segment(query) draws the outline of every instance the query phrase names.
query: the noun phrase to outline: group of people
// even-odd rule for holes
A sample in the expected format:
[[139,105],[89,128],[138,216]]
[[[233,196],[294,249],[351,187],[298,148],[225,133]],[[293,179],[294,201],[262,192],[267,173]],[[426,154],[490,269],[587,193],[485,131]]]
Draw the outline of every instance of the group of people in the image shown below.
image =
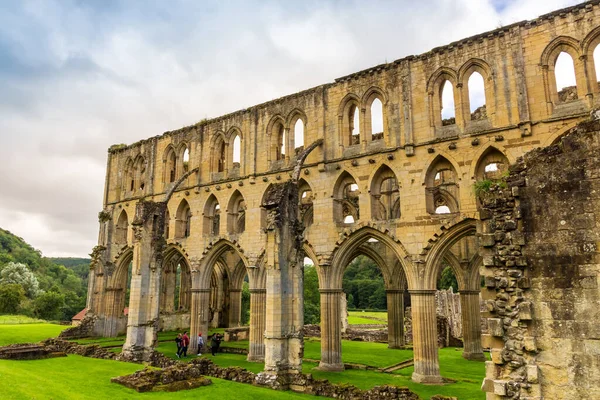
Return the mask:
[[[190,343],[190,339],[186,330],[183,334],[178,334],[175,340],[177,346],[177,350],[176,355],[179,358],[183,357],[187,357],[187,353],[188,347]],[[223,335],[216,333],[211,336],[210,345],[212,356],[215,356],[219,349],[221,341],[223,340]],[[205,346],[204,338],[202,337],[202,333],[200,332],[197,338],[197,356],[202,356],[202,351]]]

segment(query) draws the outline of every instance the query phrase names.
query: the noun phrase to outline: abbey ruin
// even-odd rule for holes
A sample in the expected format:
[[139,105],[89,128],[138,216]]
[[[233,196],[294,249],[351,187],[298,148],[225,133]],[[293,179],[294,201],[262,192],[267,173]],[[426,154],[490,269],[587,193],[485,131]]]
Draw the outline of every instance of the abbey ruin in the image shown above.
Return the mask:
[[[598,244],[600,174],[598,122],[581,125],[600,104],[600,91],[593,53],[600,41],[600,1],[593,1],[491,31],[343,77],[329,83],[128,145],[116,145],[109,149],[98,245],[93,251],[87,305],[96,336],[127,335],[122,357],[143,361],[152,354],[158,330],[190,328],[193,336],[210,328],[240,326],[242,283],[248,275],[251,295],[249,360],[265,361],[264,384],[285,387],[287,375],[301,371],[303,347],[303,258],[310,258],[318,270],[321,305],[321,369],[342,371],[341,295],[344,269],[359,254],[373,258],[383,273],[387,293],[389,348],[404,347],[405,293],[411,297],[415,382],[441,383],[437,349],[435,291],[442,264],[451,266],[459,283],[465,359],[484,360],[484,349],[491,349],[483,389],[489,398],[600,398],[600,327],[600,305]],[[571,58],[577,85],[566,94],[556,85],[555,64],[560,54]],[[485,106],[472,111],[468,80],[477,73],[484,81]],[[454,100],[453,117],[442,118],[442,92],[450,84]],[[546,150],[518,159],[535,148],[551,146]],[[473,190],[488,181],[488,191]],[[481,315],[480,293],[487,308]],[[376,112],[384,127],[376,129]],[[130,279],[129,304],[125,301]]]

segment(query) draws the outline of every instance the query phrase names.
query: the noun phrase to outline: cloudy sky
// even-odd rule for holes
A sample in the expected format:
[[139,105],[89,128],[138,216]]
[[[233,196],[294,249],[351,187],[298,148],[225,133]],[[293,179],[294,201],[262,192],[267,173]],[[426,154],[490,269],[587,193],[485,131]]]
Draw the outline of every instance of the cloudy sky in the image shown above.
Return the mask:
[[157,134],[327,82],[344,75],[388,61],[423,52],[446,43],[577,3],[571,0],[501,0],[295,1],[105,0],[1,0],[0,9],[0,226],[20,236],[48,256],[87,256],[97,239],[97,213],[101,210],[107,147],[116,143],[129,143]]

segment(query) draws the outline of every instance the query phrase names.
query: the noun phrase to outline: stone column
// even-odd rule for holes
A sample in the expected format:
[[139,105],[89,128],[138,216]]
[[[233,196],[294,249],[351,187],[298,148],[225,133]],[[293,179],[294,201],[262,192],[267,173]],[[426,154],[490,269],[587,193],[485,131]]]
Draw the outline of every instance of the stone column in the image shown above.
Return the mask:
[[401,349],[405,347],[404,332],[404,290],[398,289],[386,289],[387,300],[388,322],[388,348],[395,349]]
[[411,298],[414,359],[414,371],[412,376],[412,380],[419,383],[442,383],[439,368],[437,333],[436,306],[435,299],[435,290],[410,290]]
[[209,323],[209,309],[210,289],[191,289],[191,299],[190,322],[190,330],[189,335],[191,339],[190,348],[188,349],[188,353],[195,354],[197,353],[197,337],[199,333],[202,333],[205,343],[207,343]]
[[342,360],[341,320],[340,297],[343,292],[342,289],[320,289],[321,317],[321,360],[318,368],[321,370],[332,371],[344,371],[344,366]]
[[242,293],[242,289],[230,289],[229,292],[230,305],[228,327],[239,327],[241,324],[241,311]]
[[249,344],[249,351],[247,359],[248,361],[263,362],[265,355],[265,348],[264,339],[266,316],[266,289],[250,289],[251,296],[250,303],[250,321]]
[[292,376],[302,372],[303,340],[303,274],[302,227],[297,218],[298,208],[298,184],[294,181],[272,185],[265,196],[263,204],[267,212],[266,240],[265,247],[266,284],[265,371],[257,375],[256,383],[278,389],[288,390]]
[[485,361],[485,357],[483,353],[481,338],[481,327],[480,304],[479,291],[473,290],[460,290],[462,328],[464,348],[462,356],[466,359],[471,360]]

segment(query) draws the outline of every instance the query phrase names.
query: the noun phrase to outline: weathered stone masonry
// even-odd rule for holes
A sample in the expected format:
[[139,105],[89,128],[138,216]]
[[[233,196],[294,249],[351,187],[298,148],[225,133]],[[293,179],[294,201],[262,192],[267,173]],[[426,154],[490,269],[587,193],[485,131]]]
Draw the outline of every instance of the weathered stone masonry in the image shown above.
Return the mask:
[[[300,252],[313,260],[318,271],[321,297],[322,345],[321,369],[342,370],[340,313],[343,270],[360,253],[370,257],[381,267],[389,302],[389,347],[403,347],[403,292],[411,293],[415,355],[414,381],[441,382],[436,344],[435,290],[442,263],[450,265],[457,276],[463,313],[464,358],[482,359],[479,310],[475,305],[480,287],[481,256],[476,236],[480,213],[472,184],[485,179],[496,179],[508,165],[530,150],[550,144],[589,115],[600,103],[593,53],[600,40],[600,2],[593,1],[499,29],[337,79],[330,83],[128,145],[115,145],[109,150],[98,246],[94,249],[89,282],[88,310],[95,317],[94,334],[109,336],[128,331],[124,354],[143,359],[149,356],[157,329],[191,326],[193,336],[212,326],[228,327],[240,325],[240,290],[246,275],[250,278],[251,304],[249,360],[262,360],[279,346],[270,321],[281,315],[279,339],[287,340],[290,370],[295,370],[302,338],[294,339],[303,298],[296,278],[290,289],[299,294],[292,299],[292,313],[283,313],[285,302],[275,301],[273,280],[267,279],[269,268],[276,266],[269,227],[268,194],[274,186],[288,182],[305,144],[323,141],[306,159],[297,182],[299,218],[305,228]],[[566,52],[573,58],[577,86],[566,99],[558,94],[553,68],[559,53]],[[482,75],[485,85],[486,113],[470,116],[468,79],[475,71]],[[441,89],[447,80],[454,86],[455,123],[441,122]],[[158,227],[160,216],[139,220],[139,206],[145,203],[164,204],[164,226]],[[373,132],[371,106],[376,99],[382,102],[383,132]],[[175,273],[180,275],[179,303],[175,304]],[[126,304],[128,274],[133,275],[130,302]],[[304,143],[295,142],[302,126]],[[163,231],[162,239],[149,233]],[[122,314],[128,304],[129,318]]]
[[600,240],[600,122],[595,121],[579,125],[552,146],[530,152],[511,167],[507,188],[494,191],[485,196],[481,213],[481,229],[485,283],[490,293],[487,301],[489,333],[485,339],[492,348],[492,361],[487,362],[487,377],[483,386],[490,398],[600,399],[600,272],[598,247]]

